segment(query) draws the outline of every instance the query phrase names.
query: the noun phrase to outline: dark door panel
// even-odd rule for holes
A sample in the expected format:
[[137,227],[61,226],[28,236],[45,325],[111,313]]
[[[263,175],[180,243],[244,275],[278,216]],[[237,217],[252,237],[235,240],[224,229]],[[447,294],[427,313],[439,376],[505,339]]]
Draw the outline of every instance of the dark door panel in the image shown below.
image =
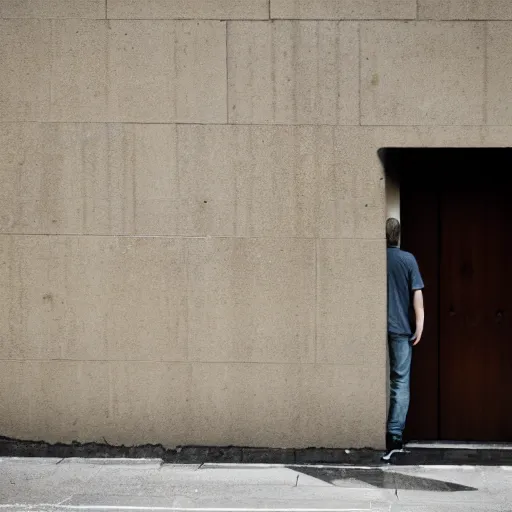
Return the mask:
[[404,174],[401,184],[401,202],[402,248],[415,255],[425,284],[424,299],[427,314],[423,338],[414,349],[411,373],[411,402],[405,434],[406,439],[437,440],[438,435],[439,386],[438,363],[439,331],[438,324],[439,269],[438,252],[439,248],[438,217],[438,196],[434,181],[425,182],[421,185],[416,181],[414,173]]
[[465,179],[445,179],[442,192],[441,207],[441,274],[440,327],[441,334],[440,355],[440,438],[447,439],[485,441],[512,441],[512,409],[508,406],[512,392],[512,376],[510,372],[512,357],[512,332],[510,328],[510,291],[512,284],[510,266],[510,227],[511,223],[510,202],[507,197],[509,181],[506,176],[499,179],[484,179],[482,172],[475,173]]

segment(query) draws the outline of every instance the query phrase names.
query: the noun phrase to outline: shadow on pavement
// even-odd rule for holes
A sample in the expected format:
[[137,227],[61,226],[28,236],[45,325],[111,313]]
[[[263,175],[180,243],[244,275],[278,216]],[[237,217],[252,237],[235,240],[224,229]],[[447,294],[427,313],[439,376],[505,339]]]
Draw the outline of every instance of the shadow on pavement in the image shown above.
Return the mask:
[[438,480],[401,474],[389,471],[385,471],[378,469],[325,468],[304,467],[288,467],[294,471],[316,478],[333,485],[337,485],[336,481],[345,480],[357,480],[375,487],[389,489],[447,492],[468,491],[476,491],[476,488]]

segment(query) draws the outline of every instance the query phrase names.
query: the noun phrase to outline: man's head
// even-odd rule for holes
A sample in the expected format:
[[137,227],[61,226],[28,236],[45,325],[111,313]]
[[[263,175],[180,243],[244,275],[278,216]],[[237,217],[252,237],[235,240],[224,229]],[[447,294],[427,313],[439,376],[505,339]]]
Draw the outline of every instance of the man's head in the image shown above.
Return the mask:
[[400,222],[395,218],[388,218],[386,224],[386,237],[388,246],[398,246],[400,238]]

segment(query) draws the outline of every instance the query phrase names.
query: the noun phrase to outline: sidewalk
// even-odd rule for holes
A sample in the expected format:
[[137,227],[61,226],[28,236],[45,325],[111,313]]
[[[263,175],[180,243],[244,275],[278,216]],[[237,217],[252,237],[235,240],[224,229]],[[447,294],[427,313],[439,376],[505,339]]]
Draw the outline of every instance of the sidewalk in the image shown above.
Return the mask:
[[365,510],[413,512],[436,511],[512,511],[512,468],[485,466],[384,466],[380,467],[252,465],[226,464],[180,465],[163,463],[158,459],[81,459],[1,458],[0,463],[0,511],[140,511],[239,512],[260,511],[326,511]]

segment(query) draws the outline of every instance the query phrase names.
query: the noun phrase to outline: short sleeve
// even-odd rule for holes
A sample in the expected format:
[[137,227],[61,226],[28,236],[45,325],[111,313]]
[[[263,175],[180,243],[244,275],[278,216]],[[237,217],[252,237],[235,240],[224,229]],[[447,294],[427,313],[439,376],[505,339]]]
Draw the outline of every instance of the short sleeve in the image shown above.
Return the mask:
[[413,257],[411,257],[410,266],[410,277],[411,289],[412,291],[421,290],[425,287],[419,269],[416,259]]

